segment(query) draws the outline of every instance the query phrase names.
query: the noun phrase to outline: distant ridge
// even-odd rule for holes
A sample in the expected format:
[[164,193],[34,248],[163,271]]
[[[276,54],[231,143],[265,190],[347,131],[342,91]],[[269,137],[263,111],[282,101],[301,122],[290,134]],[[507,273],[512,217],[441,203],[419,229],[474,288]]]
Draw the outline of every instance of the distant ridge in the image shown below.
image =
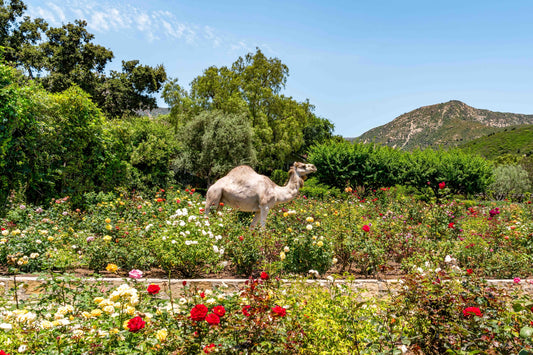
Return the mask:
[[170,112],[170,108],[159,107],[151,110],[138,110],[136,113],[141,116],[157,117],[157,116],[161,115],[165,115],[169,113]]
[[533,115],[496,112],[488,110],[474,108],[458,100],[454,100],[447,102],[418,108],[402,115],[387,124],[377,127],[366,132],[353,140],[363,142],[373,142],[410,151],[415,148],[438,147],[453,147],[483,136],[496,132],[506,127],[528,124],[533,124]]

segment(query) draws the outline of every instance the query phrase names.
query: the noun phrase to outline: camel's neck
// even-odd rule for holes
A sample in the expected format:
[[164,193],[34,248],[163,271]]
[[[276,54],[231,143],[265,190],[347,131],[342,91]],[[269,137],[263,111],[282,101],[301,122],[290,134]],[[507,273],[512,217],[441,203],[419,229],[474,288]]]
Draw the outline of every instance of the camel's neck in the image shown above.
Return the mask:
[[289,180],[287,184],[283,187],[277,186],[275,190],[276,200],[276,204],[288,202],[294,199],[298,194],[299,189],[303,186],[303,180],[295,170],[294,168],[291,168],[289,172]]

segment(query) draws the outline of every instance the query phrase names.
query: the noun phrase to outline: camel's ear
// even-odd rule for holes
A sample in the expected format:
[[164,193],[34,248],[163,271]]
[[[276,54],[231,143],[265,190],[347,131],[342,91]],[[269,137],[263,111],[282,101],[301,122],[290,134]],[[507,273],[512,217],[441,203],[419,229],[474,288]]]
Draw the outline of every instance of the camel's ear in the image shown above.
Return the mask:
[[293,166],[296,167],[302,167],[304,164],[300,162],[294,162]]

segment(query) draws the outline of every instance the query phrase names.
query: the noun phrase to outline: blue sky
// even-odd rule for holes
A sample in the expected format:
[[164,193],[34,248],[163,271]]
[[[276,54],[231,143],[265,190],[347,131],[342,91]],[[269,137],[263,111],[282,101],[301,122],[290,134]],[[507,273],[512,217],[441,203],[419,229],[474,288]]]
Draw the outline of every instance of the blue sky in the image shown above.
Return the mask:
[[43,17],[54,27],[80,18],[88,21],[88,30],[96,36],[94,42],[113,50],[115,58],[109,68],[119,70],[122,60],[139,59],[142,64],[154,65],[163,64],[169,76],[178,79],[186,89],[192,80],[210,66],[230,66],[238,57],[254,51],[257,46],[269,57],[276,57],[289,67],[289,75],[284,94],[300,101],[307,99],[316,106],[315,113],[335,123],[335,133],[347,137],[355,137],[370,129],[389,122],[399,115],[419,107],[457,99],[475,107],[497,111],[533,114],[533,1],[369,1],[248,1],[226,0],[201,1],[167,0],[25,0],[30,17]]

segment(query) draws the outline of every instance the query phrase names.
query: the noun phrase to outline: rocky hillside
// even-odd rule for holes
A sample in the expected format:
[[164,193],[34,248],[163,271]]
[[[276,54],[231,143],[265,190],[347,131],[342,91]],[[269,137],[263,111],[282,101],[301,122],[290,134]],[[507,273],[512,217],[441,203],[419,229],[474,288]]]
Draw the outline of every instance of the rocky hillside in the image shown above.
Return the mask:
[[419,147],[450,147],[457,146],[466,142],[498,131],[506,127],[527,124],[533,124],[533,115],[495,112],[471,107],[460,101],[454,100],[444,103],[422,107],[402,115],[387,124],[371,129],[355,140],[365,142],[374,142],[402,149],[409,150]]

